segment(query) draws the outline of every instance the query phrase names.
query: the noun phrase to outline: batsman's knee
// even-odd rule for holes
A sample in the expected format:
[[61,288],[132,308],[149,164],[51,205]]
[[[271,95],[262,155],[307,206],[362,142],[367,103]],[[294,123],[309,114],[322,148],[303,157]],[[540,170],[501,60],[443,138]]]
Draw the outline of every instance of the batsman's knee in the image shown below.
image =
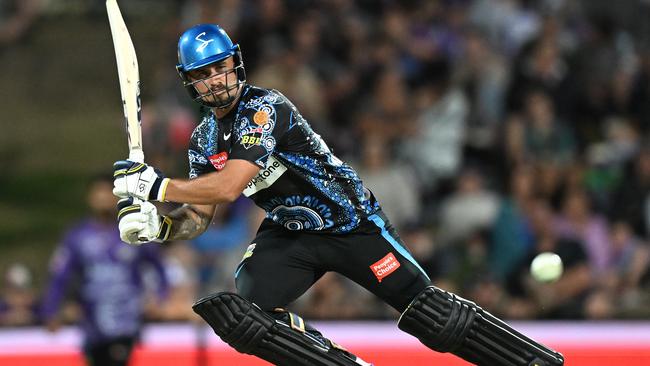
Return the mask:
[[399,320],[398,328],[416,337],[427,347],[440,352],[449,352],[477,365],[488,366],[498,365],[505,366],[559,366],[564,364],[563,356],[521,334],[474,303],[433,286],[429,286],[417,295],[402,314]]

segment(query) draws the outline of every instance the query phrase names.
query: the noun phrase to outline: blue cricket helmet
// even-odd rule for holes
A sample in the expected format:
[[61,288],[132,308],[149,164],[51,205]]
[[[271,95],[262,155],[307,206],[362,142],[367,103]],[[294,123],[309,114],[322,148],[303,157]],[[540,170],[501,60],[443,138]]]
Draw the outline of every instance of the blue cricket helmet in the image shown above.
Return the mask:
[[[233,43],[228,35],[220,26],[212,24],[200,24],[188,29],[181,35],[178,45],[178,63],[176,67],[187,91],[194,100],[208,107],[226,108],[233,102],[240,85],[246,81],[244,66],[239,45]],[[190,71],[199,69],[208,65],[222,61],[233,56],[234,68],[227,70],[222,74],[236,73],[237,83],[230,85],[225,85],[225,91],[200,93],[195,86],[199,83],[204,83],[207,87],[207,80],[217,75],[211,75],[210,77],[198,80],[191,80],[186,73]],[[227,99],[223,100],[216,97],[227,92]]]

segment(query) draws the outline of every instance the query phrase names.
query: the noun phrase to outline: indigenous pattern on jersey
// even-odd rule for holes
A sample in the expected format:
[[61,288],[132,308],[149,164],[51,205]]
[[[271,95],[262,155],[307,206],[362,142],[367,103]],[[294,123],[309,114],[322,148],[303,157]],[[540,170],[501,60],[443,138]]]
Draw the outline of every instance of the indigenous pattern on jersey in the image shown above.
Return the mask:
[[347,232],[357,227],[362,219],[377,211],[379,206],[353,169],[334,156],[322,138],[314,132],[292,103],[278,91],[245,85],[238,107],[218,121],[211,111],[207,113],[192,135],[188,154],[190,166],[190,180],[206,173],[221,170],[229,159],[243,159],[257,164],[262,170],[249,182],[243,193],[266,211],[268,218],[290,230],[337,232]]

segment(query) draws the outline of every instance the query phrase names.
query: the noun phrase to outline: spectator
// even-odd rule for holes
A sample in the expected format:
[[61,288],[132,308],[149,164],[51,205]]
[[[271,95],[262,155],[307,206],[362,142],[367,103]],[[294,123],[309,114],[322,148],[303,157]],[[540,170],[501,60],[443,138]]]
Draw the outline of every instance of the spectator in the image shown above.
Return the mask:
[[452,249],[443,247],[435,240],[430,229],[421,223],[411,223],[404,227],[401,236],[415,259],[419,262],[426,273],[427,273],[434,283],[451,291],[458,291],[456,285],[449,280],[449,275],[455,268],[456,258],[452,256],[456,254]]
[[400,68],[393,64],[389,64],[379,71],[376,77],[372,92],[368,99],[362,103],[363,107],[361,116],[366,118],[358,118],[357,124],[359,131],[359,136],[362,140],[366,135],[373,134],[380,134],[383,139],[391,146],[406,133],[411,132],[411,108],[409,94],[405,78]]
[[489,267],[495,276],[501,280],[506,277],[532,248],[534,240],[527,215],[534,196],[535,184],[535,177],[532,168],[525,166],[519,166],[514,170],[510,179],[508,195],[502,199],[492,228],[491,243],[489,255]]
[[98,177],[91,182],[88,192],[87,201],[92,213],[89,217],[76,225],[66,234],[51,260],[51,280],[42,304],[43,318],[49,330],[56,331],[62,322],[58,314],[67,291],[71,289],[73,284],[78,283],[76,290],[82,311],[80,322],[84,336],[84,351],[91,365],[126,365],[142,325],[147,291],[143,280],[147,263],[157,274],[158,294],[156,302],[160,303],[166,298],[167,282],[157,244],[148,244],[137,248],[123,243],[120,238],[116,222],[116,200],[112,193],[112,177]]
[[567,192],[562,205],[562,213],[556,222],[556,230],[558,235],[567,238],[582,242],[589,259],[589,266],[594,275],[598,276],[602,275],[612,259],[611,246],[609,242],[610,238],[608,223],[602,216],[592,212],[590,200],[585,191],[581,189],[574,189]]
[[0,49],[8,45],[15,43],[25,37],[32,26],[37,19],[42,7],[41,0],[10,0],[4,1],[0,5]]
[[412,164],[422,185],[431,191],[441,179],[453,177],[460,168],[462,160],[462,146],[465,136],[467,115],[469,106],[466,98],[462,91],[448,83],[449,65],[447,61],[442,60],[431,65],[424,75],[428,80],[418,87],[414,95],[417,113],[414,122],[414,134],[402,137],[399,153],[401,157]]
[[463,294],[477,301],[484,301],[486,308],[499,314],[499,307],[503,294],[501,283],[502,281],[494,274],[490,264],[490,237],[487,231],[477,230],[458,242],[454,247],[446,252],[451,252],[451,257],[453,265],[449,274],[449,278],[456,287],[460,288]]
[[241,258],[241,249],[249,244],[249,240],[254,236],[250,231],[255,229],[251,225],[249,217],[251,206],[247,201],[240,199],[234,203],[218,209],[213,221],[204,234],[190,241],[190,245],[198,255],[197,262],[199,286],[199,293],[205,294],[217,291],[234,290],[234,281],[232,280],[234,269]]
[[33,287],[31,271],[23,264],[19,263],[15,263],[10,265],[3,277],[2,288],[0,294],[0,326],[15,326],[34,325],[38,320],[36,294]]
[[531,8],[525,6],[523,1],[499,0],[478,0],[473,2],[470,11],[470,17],[473,23],[483,29],[493,43],[497,45],[499,51],[509,56],[517,54],[521,46],[535,36],[535,34],[539,31],[541,23],[540,15]]
[[525,98],[525,108],[523,118],[513,118],[509,126],[508,138],[515,139],[507,144],[511,148],[509,155],[512,161],[517,163],[528,162],[548,162],[564,166],[573,161],[575,146],[571,131],[557,119],[553,103],[549,95],[540,90],[535,90],[528,93]]
[[399,229],[407,224],[421,220],[420,212],[421,206],[419,199],[420,194],[418,182],[409,167],[396,163],[392,156],[392,152],[384,137],[378,134],[367,134],[363,142],[361,160],[360,164],[352,164],[362,176],[364,183],[382,203],[382,207],[389,217],[395,218],[393,222]]
[[470,104],[470,113],[468,119],[468,128],[467,145],[482,152],[489,152],[494,146],[504,113],[504,99],[509,76],[506,61],[492,48],[483,34],[476,28],[465,33],[464,50],[463,57],[458,60],[459,64],[456,67],[455,78],[462,87],[468,97]]
[[259,67],[256,72],[251,74],[250,80],[263,87],[272,88],[284,91],[288,97],[295,101],[297,107],[318,126],[317,130],[322,131],[322,125],[326,117],[325,110],[325,102],[321,91],[322,89],[321,82],[308,64],[303,63],[296,51],[285,44],[279,44],[277,48],[266,47],[266,53],[263,58],[267,61]]
[[624,222],[615,222],[611,227],[612,260],[604,273],[600,282],[598,291],[591,297],[587,307],[588,317],[600,319],[633,315],[648,305],[647,300],[642,296],[640,283],[642,277],[650,267],[650,252],[646,243],[642,242],[639,238],[634,236],[630,226]]
[[368,317],[379,317],[385,308],[371,296],[371,294],[349,280],[335,273],[330,272],[325,274],[306,294],[305,299],[298,300],[299,311],[309,318],[330,319],[350,319]]
[[530,44],[529,48],[523,50],[515,61],[514,70],[507,96],[507,106],[511,111],[519,112],[526,108],[529,91],[540,90],[551,98],[550,104],[556,107],[559,114],[564,115],[571,110],[573,97],[572,90],[573,85],[572,74],[568,63],[562,54],[556,39],[540,38]]
[[155,302],[149,303],[157,308],[150,312],[157,315],[157,320],[168,321],[176,321],[199,320],[195,313],[191,310],[191,306],[198,296],[198,276],[196,269],[198,253],[193,249],[189,243],[183,242],[178,242],[167,247],[164,260],[165,271],[169,284],[169,293],[167,298],[164,303]]
[[613,220],[617,220],[629,223],[637,236],[648,238],[650,235],[650,148],[646,145],[633,161],[626,164],[625,171],[619,185],[612,194],[612,206],[609,217]]
[[[554,215],[547,203],[541,200],[536,200],[531,206],[531,222],[536,242],[513,272],[508,281],[508,290],[511,296],[510,302],[504,305],[504,313],[511,318],[552,318],[577,319],[585,317],[585,304],[593,283],[587,254],[581,242],[558,236],[554,228]],[[553,252],[559,255],[564,265],[564,273],[557,282],[547,283],[541,283],[532,279],[529,273],[530,264],[535,256],[543,252]]]
[[458,175],[455,192],[443,201],[440,211],[439,230],[438,238],[442,246],[446,246],[452,243],[465,240],[472,234],[478,231],[488,230],[493,224],[499,209],[499,198],[496,194],[485,187],[485,178],[477,169],[467,168]]

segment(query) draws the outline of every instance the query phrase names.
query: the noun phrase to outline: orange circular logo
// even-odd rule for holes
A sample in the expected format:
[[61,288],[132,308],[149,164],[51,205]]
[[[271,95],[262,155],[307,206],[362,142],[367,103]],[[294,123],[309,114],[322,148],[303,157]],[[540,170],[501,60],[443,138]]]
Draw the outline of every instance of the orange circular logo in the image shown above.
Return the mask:
[[260,110],[254,114],[253,119],[256,124],[261,126],[267,123],[269,118],[268,112]]

